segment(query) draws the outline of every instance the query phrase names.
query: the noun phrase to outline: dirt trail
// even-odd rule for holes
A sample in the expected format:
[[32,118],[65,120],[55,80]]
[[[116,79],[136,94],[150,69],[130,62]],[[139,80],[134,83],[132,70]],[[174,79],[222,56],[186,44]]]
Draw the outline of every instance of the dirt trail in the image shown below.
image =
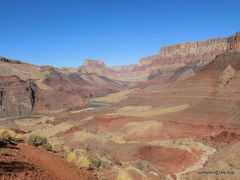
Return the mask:
[[23,144],[20,144],[19,147],[24,155],[25,155],[26,159],[40,168],[46,171],[53,176],[55,180],[96,180],[98,179],[94,174],[89,172],[85,169],[80,169],[75,166],[72,164],[66,161],[58,155],[48,152],[40,148],[35,148],[31,146]]

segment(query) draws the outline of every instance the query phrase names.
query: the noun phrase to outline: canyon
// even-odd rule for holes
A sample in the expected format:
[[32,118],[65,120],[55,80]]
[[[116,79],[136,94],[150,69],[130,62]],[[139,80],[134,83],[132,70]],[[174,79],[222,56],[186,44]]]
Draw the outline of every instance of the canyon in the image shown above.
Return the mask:
[[86,73],[94,73],[103,75],[112,79],[121,80],[132,82],[142,82],[152,78],[154,76],[161,76],[161,74],[169,74],[168,77],[179,68],[192,61],[200,60],[205,61],[215,58],[215,56],[221,53],[225,52],[228,47],[227,38],[214,38],[207,40],[203,41],[191,42],[185,42],[161,47],[159,52],[160,53],[141,58],[139,63],[130,65],[120,66],[116,66],[108,67],[101,61],[96,60],[86,59],[83,63],[78,69],[79,71],[83,71]]
[[[73,148],[72,154],[80,159],[86,153],[91,154],[96,166],[85,166],[77,167],[64,161],[69,157],[64,151],[59,153],[63,159],[54,154],[41,149],[18,143],[19,150],[15,152],[18,159],[23,161],[22,155],[37,168],[32,173],[40,177],[61,179],[58,174],[56,167],[73,174],[72,179],[89,179],[115,179],[120,180],[120,176],[123,171],[127,180],[142,179],[154,180],[161,179],[175,180],[204,179],[239,179],[240,172],[239,168],[240,126],[239,115],[240,95],[240,31],[233,36],[222,38],[215,38],[207,40],[194,42],[185,42],[161,47],[159,53],[141,58],[138,64],[108,67],[104,62],[98,60],[86,59],[81,66],[74,68],[57,68],[49,66],[38,66],[1,57],[0,62],[0,126],[23,134],[23,136],[36,135],[47,138],[50,143]],[[218,170],[235,172],[231,174],[213,174],[202,173]],[[29,178],[28,174],[13,172],[19,176]],[[54,163],[51,158],[61,164],[55,167]],[[96,163],[97,158],[101,159],[101,166]],[[5,162],[14,157],[10,156],[9,159],[1,157]],[[5,177],[13,177],[9,171]],[[12,149],[4,153],[14,153]],[[79,165],[79,161],[73,160],[71,161]],[[39,168],[44,169],[39,173]],[[32,153],[37,151],[39,155]],[[46,163],[43,158],[47,158]]]

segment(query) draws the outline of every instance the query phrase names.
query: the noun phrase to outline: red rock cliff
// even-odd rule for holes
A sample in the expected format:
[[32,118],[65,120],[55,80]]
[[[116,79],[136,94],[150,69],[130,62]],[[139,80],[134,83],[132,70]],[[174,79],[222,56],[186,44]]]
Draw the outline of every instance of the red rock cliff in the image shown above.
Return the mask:
[[213,59],[217,55],[226,51],[228,44],[227,38],[215,38],[207,40],[192,42],[185,42],[161,47],[159,53],[154,55],[148,56],[140,59],[140,63],[126,66],[122,66],[108,67],[101,61],[86,59],[82,65],[79,69],[80,71],[88,73],[94,73],[106,76],[110,78],[119,80],[128,81],[134,81],[138,82],[141,81],[145,81],[151,72],[159,68],[163,71],[173,71],[189,62],[193,60],[206,59]]
[[228,50],[239,50],[240,48],[240,31],[238,32],[234,35],[229,37],[228,40],[228,45],[229,43]]
[[207,40],[192,42],[185,42],[161,47],[159,53],[155,55],[149,56],[141,59],[140,64],[141,65],[148,64],[152,64],[165,65],[169,65],[179,63],[186,63],[192,60],[215,58],[215,56],[226,51],[227,47],[227,38],[214,38],[212,39]]
[[15,117],[29,116],[31,113],[33,109],[35,102],[35,91],[36,87],[34,83],[30,81],[25,81],[21,80],[18,76],[6,76],[4,77],[0,77],[0,117],[8,117],[17,116]]

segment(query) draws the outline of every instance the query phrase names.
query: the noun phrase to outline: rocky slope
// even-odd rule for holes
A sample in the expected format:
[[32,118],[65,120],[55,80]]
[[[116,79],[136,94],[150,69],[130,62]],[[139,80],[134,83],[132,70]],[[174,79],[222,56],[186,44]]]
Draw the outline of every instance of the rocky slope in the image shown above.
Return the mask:
[[83,98],[114,92],[124,89],[128,85],[123,82],[112,80],[106,77],[100,76],[96,74],[87,74],[71,71],[70,73],[68,69],[60,69],[49,66],[38,66],[22,62],[1,57],[0,60],[0,65],[1,109],[0,117],[13,116],[28,116],[32,113],[40,113],[57,111],[61,110],[78,109],[89,106],[89,104],[83,100]]

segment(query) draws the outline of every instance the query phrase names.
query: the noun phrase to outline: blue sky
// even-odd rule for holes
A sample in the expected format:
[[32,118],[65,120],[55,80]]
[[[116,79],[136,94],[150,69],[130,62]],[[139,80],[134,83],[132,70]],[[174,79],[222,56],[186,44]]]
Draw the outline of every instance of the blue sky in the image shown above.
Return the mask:
[[108,65],[120,65],[137,63],[141,57],[157,53],[159,50],[160,46],[181,42],[203,40],[215,37],[226,37],[240,30],[240,13],[239,9],[240,5],[240,0],[84,0],[0,0],[0,20],[1,24],[0,33],[0,55],[9,58],[18,59],[30,63],[38,65],[50,65],[58,67],[76,67],[80,66],[85,58],[89,58],[102,60]]

